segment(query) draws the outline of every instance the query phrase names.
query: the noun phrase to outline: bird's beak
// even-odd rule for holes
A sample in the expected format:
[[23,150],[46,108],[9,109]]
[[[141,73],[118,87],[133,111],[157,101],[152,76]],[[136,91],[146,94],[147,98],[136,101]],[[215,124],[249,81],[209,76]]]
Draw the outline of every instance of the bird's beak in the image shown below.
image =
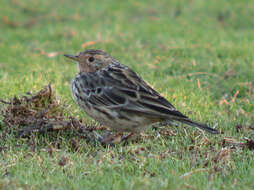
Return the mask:
[[73,60],[78,61],[79,56],[70,55],[66,54],[63,55],[68,58]]

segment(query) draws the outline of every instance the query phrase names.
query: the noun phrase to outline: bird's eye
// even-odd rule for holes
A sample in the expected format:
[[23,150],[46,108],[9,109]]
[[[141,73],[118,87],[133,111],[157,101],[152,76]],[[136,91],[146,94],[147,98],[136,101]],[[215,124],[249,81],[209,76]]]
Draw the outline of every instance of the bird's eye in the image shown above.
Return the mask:
[[93,62],[95,58],[94,57],[90,57],[88,58],[89,62]]

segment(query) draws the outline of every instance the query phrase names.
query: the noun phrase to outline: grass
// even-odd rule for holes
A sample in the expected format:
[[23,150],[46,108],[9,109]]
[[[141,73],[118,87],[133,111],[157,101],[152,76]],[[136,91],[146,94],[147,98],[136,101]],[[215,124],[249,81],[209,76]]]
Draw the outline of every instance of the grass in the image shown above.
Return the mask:
[[[29,139],[18,139],[12,134],[4,134],[5,128],[0,115],[0,135],[4,140],[0,140],[0,189],[201,189],[254,189],[253,151],[245,145],[233,145],[228,139],[244,143],[246,138],[251,142],[254,131],[250,129],[254,122],[254,98],[253,94],[254,72],[254,29],[254,4],[252,0],[240,1],[215,0],[211,1],[194,0],[150,1],[127,1],[121,2],[114,0],[85,2],[80,0],[74,2],[65,0],[39,1],[26,0],[22,1],[12,1],[2,0],[0,8],[0,86],[0,98],[5,99],[30,91],[37,91],[50,82],[61,100],[69,105],[70,114],[93,124],[94,122],[79,109],[72,99],[69,85],[76,72],[76,65],[71,63],[63,57],[64,53],[76,53],[88,48],[96,48],[105,50],[123,63],[134,69],[138,73],[181,111],[195,120],[209,123],[225,133],[216,136],[212,136],[188,127],[155,130],[147,129],[146,134],[154,138],[144,138],[139,141],[125,146],[121,145],[111,148],[97,147],[64,133],[37,135]],[[72,144],[73,140],[77,140],[81,148],[76,152]],[[237,124],[242,129],[236,130]]]

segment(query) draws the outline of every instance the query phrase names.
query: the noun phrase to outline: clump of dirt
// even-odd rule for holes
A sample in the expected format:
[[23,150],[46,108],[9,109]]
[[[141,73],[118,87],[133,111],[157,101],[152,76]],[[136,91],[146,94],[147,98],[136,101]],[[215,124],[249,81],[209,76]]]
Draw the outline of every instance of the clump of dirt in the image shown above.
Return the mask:
[[88,128],[84,125],[78,120],[72,117],[67,118],[66,114],[68,111],[64,105],[60,103],[59,99],[56,96],[52,89],[51,85],[46,85],[43,89],[36,93],[28,93],[24,96],[20,97],[14,97],[7,101],[0,100],[0,101],[6,105],[1,111],[3,119],[2,121],[7,133],[12,131],[16,133],[18,137],[26,137],[33,133],[44,133],[47,131],[55,131],[67,129],[72,129],[76,130],[79,134],[90,133],[95,128]]

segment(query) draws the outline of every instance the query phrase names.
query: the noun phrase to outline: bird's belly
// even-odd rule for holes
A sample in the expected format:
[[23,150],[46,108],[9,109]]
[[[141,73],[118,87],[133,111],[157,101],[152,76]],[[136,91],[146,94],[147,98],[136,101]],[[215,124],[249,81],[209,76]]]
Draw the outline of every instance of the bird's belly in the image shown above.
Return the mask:
[[111,109],[107,109],[103,107],[95,107],[89,106],[83,102],[81,101],[77,101],[78,104],[83,111],[89,116],[97,121],[101,124],[106,126],[116,131],[120,131],[137,132],[142,130],[147,126],[153,123],[153,122],[147,120],[147,119],[137,116],[133,116],[133,115],[129,118],[127,113],[125,117],[119,115],[119,112]]

